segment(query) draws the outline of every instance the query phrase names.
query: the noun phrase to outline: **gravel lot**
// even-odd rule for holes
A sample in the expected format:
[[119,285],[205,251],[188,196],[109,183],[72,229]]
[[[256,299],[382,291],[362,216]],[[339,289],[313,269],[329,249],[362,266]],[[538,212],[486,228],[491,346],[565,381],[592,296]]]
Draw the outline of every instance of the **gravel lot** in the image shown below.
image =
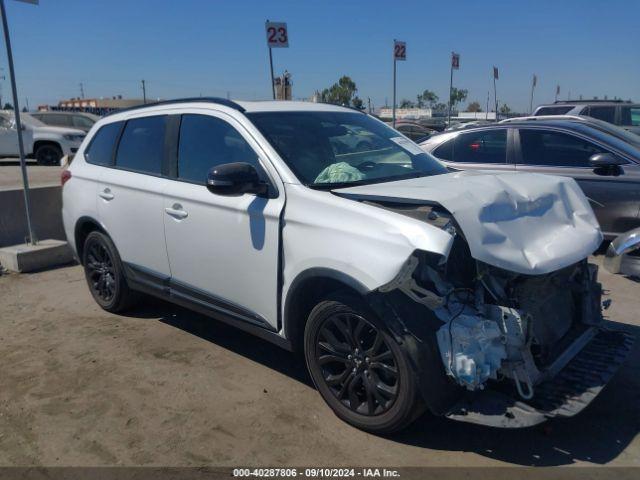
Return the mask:
[[[581,416],[525,430],[506,431],[461,424],[426,415],[407,431],[389,438],[376,437],[354,429],[336,418],[311,386],[300,359],[254,337],[188,311],[153,300],[127,316],[107,315],[91,300],[79,265],[34,274],[0,276],[0,465],[94,466],[99,465],[254,465],[258,466],[309,465],[411,466],[564,465],[577,464],[640,465],[640,441],[636,438],[640,427],[640,350],[636,347],[631,358],[600,397]],[[640,285],[632,280],[603,273],[601,277],[614,302],[607,314],[631,331],[640,332],[637,313]]]

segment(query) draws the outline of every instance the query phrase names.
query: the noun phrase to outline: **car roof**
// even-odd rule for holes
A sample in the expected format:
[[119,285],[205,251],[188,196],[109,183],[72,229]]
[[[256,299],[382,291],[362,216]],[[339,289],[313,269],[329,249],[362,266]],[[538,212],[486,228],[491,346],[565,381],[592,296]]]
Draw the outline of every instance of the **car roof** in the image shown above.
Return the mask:
[[297,111],[323,111],[346,112],[353,112],[357,109],[324,103],[320,103],[300,101],[271,101],[239,101],[235,102],[243,108],[246,113],[261,112],[274,112]]

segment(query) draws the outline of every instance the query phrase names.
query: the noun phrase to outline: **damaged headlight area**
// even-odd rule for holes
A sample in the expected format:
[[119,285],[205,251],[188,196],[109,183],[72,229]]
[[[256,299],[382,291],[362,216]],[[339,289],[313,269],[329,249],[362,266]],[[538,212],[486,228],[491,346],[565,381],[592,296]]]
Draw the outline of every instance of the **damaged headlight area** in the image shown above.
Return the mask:
[[435,335],[446,374],[468,390],[482,390],[491,381],[508,380],[521,398],[529,400],[534,396],[536,386],[559,370],[579,351],[582,337],[586,342],[594,326],[602,322],[601,307],[601,285],[596,281],[597,267],[584,261],[545,275],[529,276],[506,271],[477,261],[472,258],[463,237],[458,235],[447,259],[424,252],[415,252],[407,261],[395,279],[379,289],[382,293],[398,289],[412,299],[428,307],[442,323]]

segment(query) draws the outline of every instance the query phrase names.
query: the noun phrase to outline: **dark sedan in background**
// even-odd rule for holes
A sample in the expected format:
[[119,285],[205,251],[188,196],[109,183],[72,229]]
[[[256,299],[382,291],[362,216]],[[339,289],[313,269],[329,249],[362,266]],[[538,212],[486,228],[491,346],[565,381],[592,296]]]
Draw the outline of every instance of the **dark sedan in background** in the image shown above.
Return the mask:
[[604,126],[583,117],[574,118],[569,117],[511,119],[506,122],[464,131],[447,132],[433,136],[420,144],[423,149],[440,159],[449,167],[460,170],[522,171],[568,176],[575,179],[589,199],[606,238],[611,239],[620,234],[640,226],[640,155],[639,142],[634,143],[635,135],[610,125]]

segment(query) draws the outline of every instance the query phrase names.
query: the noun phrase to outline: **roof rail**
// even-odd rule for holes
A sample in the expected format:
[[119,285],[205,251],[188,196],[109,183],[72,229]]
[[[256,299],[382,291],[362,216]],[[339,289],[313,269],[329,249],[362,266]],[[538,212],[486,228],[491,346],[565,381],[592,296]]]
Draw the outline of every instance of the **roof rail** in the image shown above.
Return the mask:
[[245,109],[237,103],[229,99],[214,97],[190,97],[186,98],[159,101],[135,106],[110,112],[106,116],[118,113],[131,111],[141,109],[146,107],[168,105],[180,103],[194,103],[198,102],[203,103],[212,103],[229,107],[240,112],[245,112]]
[[555,104],[579,104],[600,103],[632,103],[632,102],[620,99],[607,100],[605,99],[588,99],[586,100],[558,100],[553,103]]
[[509,123],[525,121],[538,121],[561,120],[575,120],[582,121],[588,123],[591,119],[588,117],[577,115],[540,115],[536,116],[531,116],[515,117],[507,119],[502,120],[498,123]]

